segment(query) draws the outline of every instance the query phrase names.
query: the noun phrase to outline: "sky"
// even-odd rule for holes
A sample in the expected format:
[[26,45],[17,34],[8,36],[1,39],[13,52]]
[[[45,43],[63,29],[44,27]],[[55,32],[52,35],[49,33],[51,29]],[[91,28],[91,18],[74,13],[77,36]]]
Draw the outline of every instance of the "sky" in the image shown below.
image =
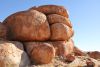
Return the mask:
[[16,12],[26,10],[30,8],[31,7],[35,6],[46,5],[50,4],[51,6],[51,4],[55,5],[59,5],[63,6],[68,10],[69,14],[70,17],[69,17],[73,25],[73,28],[75,33],[73,37],[74,42],[76,46],[82,50],[87,51],[100,51],[100,0],[0,0],[0,20],[1,22],[8,16]]

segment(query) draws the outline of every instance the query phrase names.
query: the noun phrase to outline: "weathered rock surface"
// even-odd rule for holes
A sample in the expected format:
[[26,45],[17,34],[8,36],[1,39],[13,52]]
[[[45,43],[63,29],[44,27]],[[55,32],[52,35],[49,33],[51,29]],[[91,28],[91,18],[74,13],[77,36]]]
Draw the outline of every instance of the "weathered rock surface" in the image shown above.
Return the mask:
[[50,35],[50,31],[49,24],[48,24],[46,16],[42,13],[35,10],[31,10],[33,11],[26,11],[18,12],[10,16],[4,20],[4,24],[8,27],[8,36],[10,40],[26,41],[34,41],[32,40],[37,41],[43,41],[49,39]]
[[0,22],[0,41],[2,39],[6,39],[7,30],[5,26]]
[[56,41],[52,42],[48,42],[49,44],[54,46],[56,52],[55,55],[58,56],[64,56],[68,53],[67,49],[66,45],[67,46],[65,42],[66,41]]
[[71,39],[68,41],[53,41],[47,42],[50,44],[54,46],[56,52],[56,56],[63,56],[63,57],[67,56],[67,55],[72,53],[73,52],[74,44],[72,40]]
[[74,47],[74,55],[77,56],[85,56],[86,54],[81,50],[75,46]]
[[68,54],[65,58],[65,62],[71,63],[72,62],[75,60],[75,56],[74,56],[70,54]]
[[68,12],[63,6],[51,5],[42,5],[44,6],[34,7],[29,9],[29,11],[34,10],[40,11],[41,12],[47,15],[52,14],[56,14],[61,15],[68,18],[69,17]]
[[61,41],[69,40],[70,38],[71,37],[72,37],[74,33],[72,29],[73,28],[71,28],[66,25],[62,23],[56,23],[54,24],[53,24],[50,26],[51,30],[51,36],[50,40]]
[[29,60],[27,55],[24,51],[23,45],[19,42],[13,41],[0,41],[0,67],[25,67],[29,65]]
[[68,52],[68,54],[70,54],[74,52],[74,43],[72,39],[68,39],[70,40],[66,41],[67,46],[65,46],[70,48],[67,48]]
[[100,59],[100,52],[99,51],[96,51],[92,52],[87,52],[88,55],[92,58],[96,59]]
[[28,43],[24,43],[24,44],[29,55],[31,60],[36,64],[46,64],[52,62],[52,60],[55,56],[55,51],[53,46],[47,43],[43,42],[26,42]]
[[67,18],[63,16],[56,14],[51,14],[47,16],[49,24],[60,23],[66,24],[68,26],[72,28],[72,26],[71,21]]
[[[34,7],[33,7],[25,11],[21,11],[13,14],[6,18],[3,22],[4,23],[0,23],[0,67],[100,67],[100,52],[95,51],[93,52],[84,52],[76,47],[75,45],[74,47],[74,43],[71,37],[74,35],[73,27],[69,18],[68,12],[63,6],[53,5],[42,5],[44,6]],[[8,40],[12,40],[10,41],[7,41],[6,37],[7,35]],[[23,44],[22,44],[19,42],[16,41],[21,41]],[[23,45],[24,44],[25,50],[25,52],[23,46]],[[6,38],[6,41],[3,41],[3,39],[5,40]],[[28,57],[29,55],[30,59],[30,61]],[[13,40],[15,40],[15,41],[11,41]],[[27,53],[26,55],[26,51]],[[30,62],[31,60],[31,64]]]
[[95,65],[95,64],[91,59],[87,59],[86,61],[87,67],[94,67]]

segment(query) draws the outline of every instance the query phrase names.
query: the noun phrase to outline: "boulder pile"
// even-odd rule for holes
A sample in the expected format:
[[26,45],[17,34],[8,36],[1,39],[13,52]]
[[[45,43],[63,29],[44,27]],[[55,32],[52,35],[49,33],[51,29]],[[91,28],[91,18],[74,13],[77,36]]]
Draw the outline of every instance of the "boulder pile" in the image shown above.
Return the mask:
[[[56,56],[60,56],[65,57],[73,53],[74,45],[74,41],[73,43],[72,37],[74,34],[74,33],[71,22],[69,18],[68,12],[63,6],[51,5],[42,5],[44,6],[34,7],[33,7],[27,10],[23,11],[17,12],[9,16],[1,23],[0,24],[0,38],[4,40],[0,41],[0,47],[3,47],[1,48],[0,49],[0,65],[3,65],[1,67],[7,67],[4,65],[8,65],[10,67],[25,67],[25,65],[29,65],[30,63],[29,61],[31,61],[31,63],[37,64],[46,64],[52,62],[52,59]],[[16,41],[20,41],[21,42],[16,42]],[[5,58],[6,56],[6,60]],[[29,56],[29,60],[28,58]]]

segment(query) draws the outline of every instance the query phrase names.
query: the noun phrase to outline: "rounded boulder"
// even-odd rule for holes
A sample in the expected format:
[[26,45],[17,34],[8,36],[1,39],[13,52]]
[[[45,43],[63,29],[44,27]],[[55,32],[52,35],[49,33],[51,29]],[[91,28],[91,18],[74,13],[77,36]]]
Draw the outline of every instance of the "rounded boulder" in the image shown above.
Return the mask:
[[71,28],[72,28],[72,26],[71,21],[67,18],[63,16],[56,14],[51,14],[47,16],[49,24],[60,23],[61,23],[65,24]]
[[47,43],[43,42],[28,42],[24,43],[26,50],[29,55],[31,60],[36,64],[46,64],[52,62],[52,60],[55,56],[55,51],[53,46]]
[[18,12],[14,14],[13,14],[5,19],[4,22],[5,26],[6,25],[8,29],[8,38],[11,40],[26,41],[34,41],[32,40],[37,41],[41,41],[48,40],[50,36],[50,31],[49,24],[48,24],[46,16],[42,13],[35,10],[31,10],[33,11],[24,11]]
[[53,5],[42,5],[44,6],[34,7],[30,8],[29,11],[34,10],[40,11],[41,12],[47,15],[52,14],[56,14],[61,15],[68,18],[69,17],[68,12],[63,6]]
[[51,31],[51,36],[50,40],[61,41],[68,40],[72,37],[74,32],[73,33],[73,29],[62,23],[54,23],[56,24],[52,24],[50,27]]
[[50,44],[54,46],[56,53],[55,55],[58,56],[63,56],[63,57],[67,56],[67,55],[72,53],[73,52],[74,44],[72,41],[73,40],[68,40],[70,41],[55,41],[47,42]]
[[25,54],[23,46],[20,42],[10,41],[0,41],[0,67],[23,67],[28,66],[30,62],[28,57],[26,53]]

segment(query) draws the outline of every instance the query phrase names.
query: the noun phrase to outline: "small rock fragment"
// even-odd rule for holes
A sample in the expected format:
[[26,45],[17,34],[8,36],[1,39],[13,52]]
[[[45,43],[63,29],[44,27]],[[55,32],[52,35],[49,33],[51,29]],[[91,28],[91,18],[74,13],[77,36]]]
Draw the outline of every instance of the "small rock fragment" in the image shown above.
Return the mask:
[[75,56],[74,56],[70,54],[65,57],[65,61],[69,63],[75,60]]
[[95,65],[94,61],[93,63],[91,59],[87,59],[89,60],[86,60],[87,67],[94,67]]

